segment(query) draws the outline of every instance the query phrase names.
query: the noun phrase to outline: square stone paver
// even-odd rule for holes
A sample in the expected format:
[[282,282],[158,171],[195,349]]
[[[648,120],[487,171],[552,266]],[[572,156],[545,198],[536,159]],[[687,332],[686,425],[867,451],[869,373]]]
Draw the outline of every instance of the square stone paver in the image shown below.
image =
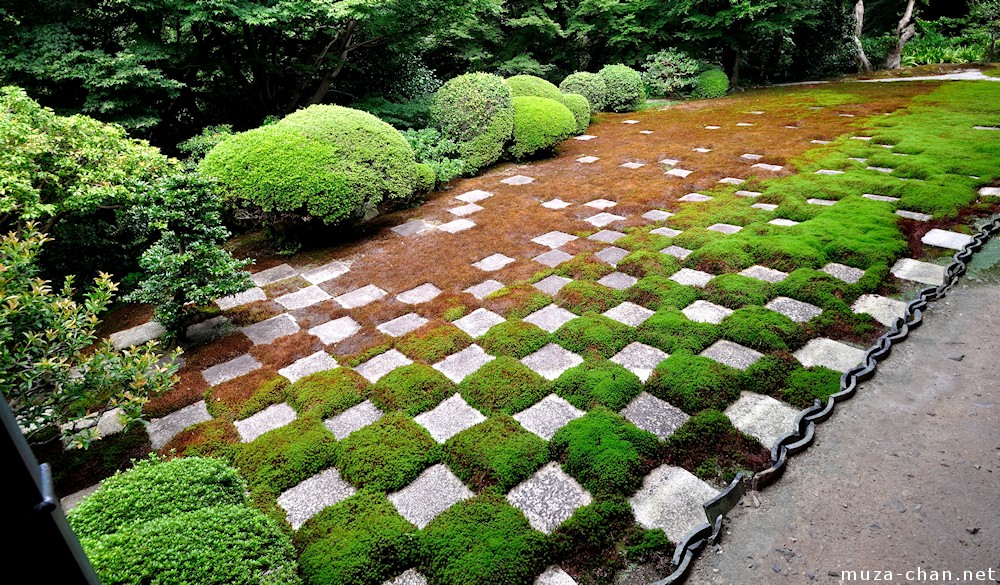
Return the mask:
[[633,327],[637,327],[643,323],[652,316],[655,312],[640,305],[627,301],[604,312],[603,315],[607,317]]
[[691,250],[674,245],[672,245],[659,251],[661,253],[666,254],[677,258],[682,260],[692,253],[692,250]]
[[152,449],[158,450],[167,444],[172,438],[185,429],[195,424],[213,419],[207,410],[205,401],[202,400],[193,404],[175,411],[160,418],[152,418],[146,427],[151,443]]
[[428,302],[441,294],[441,290],[431,283],[424,283],[408,291],[403,292],[397,295],[395,299],[407,304],[419,304]]
[[327,507],[344,500],[356,493],[355,488],[343,480],[336,468],[330,468],[304,481],[282,493],[277,500],[278,505],[286,512],[286,518],[294,530],[298,530],[306,521]]
[[767,211],[773,211],[777,209],[779,205],[773,204],[761,203],[757,203],[750,206],[753,208],[759,209]]
[[505,321],[503,317],[493,312],[483,308],[479,308],[471,313],[457,320],[453,321],[454,325],[474,338],[481,336],[494,326]]
[[203,343],[226,336],[237,330],[237,326],[229,319],[222,315],[220,315],[189,326],[186,330],[187,341],[192,344],[196,344]]
[[945,275],[945,267],[931,263],[923,262],[908,258],[902,258],[895,263],[891,269],[891,273],[898,278],[930,285],[940,285],[944,283]]
[[357,372],[373,384],[386,375],[399,368],[412,364],[414,362],[397,350],[392,349],[384,353],[380,354],[361,364],[354,368]]
[[590,164],[598,161],[600,157],[592,156],[586,156],[576,159],[576,162],[584,164]]
[[742,185],[746,181],[743,179],[731,177],[726,177],[717,181],[721,184]]
[[645,163],[631,162],[627,162],[620,165],[622,167],[634,170],[642,167],[645,166]]
[[383,583],[383,585],[428,585],[427,578],[415,569],[411,568],[392,579]]
[[612,223],[625,220],[626,218],[622,216],[606,212],[602,212],[597,214],[583,220],[597,227],[604,227]]
[[587,239],[611,244],[627,235],[621,232],[610,230],[601,230],[587,237]]
[[779,313],[787,317],[794,322],[803,323],[808,321],[822,313],[822,309],[814,305],[794,299],[786,297],[777,297],[766,304],[765,308]]
[[839,175],[844,174],[844,171],[827,169],[816,170],[815,174],[822,175]]
[[573,204],[571,204],[558,198],[542,203],[542,206],[547,208],[556,210],[563,209]]
[[800,411],[772,397],[750,392],[742,392],[740,398],[726,409],[725,414],[737,429],[758,439],[763,446],[771,450],[779,438],[794,430],[794,422]]
[[752,168],[757,168],[768,171],[773,172],[780,172],[784,167],[780,165],[769,164],[765,163],[758,163],[753,165],[752,164]]
[[614,272],[603,277],[596,282],[600,284],[616,290],[624,290],[632,286],[638,282],[638,278],[619,272]]
[[549,343],[535,352],[521,359],[521,362],[547,380],[554,380],[567,370],[583,363],[583,359],[578,355],[553,343]]
[[472,264],[472,266],[484,271],[490,272],[498,270],[516,261],[514,259],[498,253],[489,256],[479,261]]
[[973,237],[965,234],[935,228],[930,230],[921,238],[921,242],[928,245],[955,250],[962,250],[967,244],[973,240]]
[[827,145],[831,143],[831,141],[825,140],[815,140],[815,139],[810,141],[810,143],[815,144],[823,145]]
[[836,200],[832,200],[816,198],[810,198],[805,201],[809,204],[823,206],[831,206],[835,205],[838,201]]
[[651,134],[654,132],[651,130],[639,130],[640,134],[644,134],[649,135],[647,134]]
[[215,301],[221,310],[227,310],[250,303],[259,301],[266,300],[267,296],[262,289],[258,287],[254,287],[242,292],[220,298]]
[[586,134],[574,137],[575,140],[585,141],[589,141],[597,138],[597,136]]
[[899,318],[905,318],[905,310],[908,303],[875,294],[864,294],[859,297],[852,306],[853,313],[862,313],[870,315],[883,325],[890,326]]
[[272,405],[244,420],[233,421],[243,443],[249,443],[265,433],[292,423],[296,418],[296,412],[286,403]]
[[437,464],[422,472],[414,482],[397,492],[388,495],[389,500],[404,518],[421,529],[427,526],[433,519],[456,503],[474,496],[473,492],[466,486],[443,464]]
[[682,178],[685,178],[690,175],[695,171],[692,170],[684,169],[677,167],[669,169],[665,174]]
[[685,268],[683,268],[669,278],[683,285],[695,286],[701,288],[705,287],[710,280],[715,277],[713,275],[705,272]]
[[909,211],[905,210],[897,210],[895,214],[906,219],[909,219],[917,221],[929,221],[933,219],[933,215],[916,212]]
[[740,158],[753,161],[758,161],[762,159],[764,155],[750,153],[746,153],[742,155],[741,154]]
[[615,266],[630,253],[628,251],[617,247],[612,246],[603,249],[596,253],[595,252],[595,257],[613,266]]
[[300,275],[311,284],[316,285],[323,283],[338,277],[348,272],[351,266],[347,263],[335,260],[316,268],[304,272]]
[[641,217],[650,221],[662,221],[667,219],[673,216],[673,213],[657,209],[654,209],[644,213]]
[[898,202],[900,199],[896,197],[887,196],[875,194],[863,194],[862,197],[871,200],[883,202]]
[[502,180],[499,182],[509,185],[513,185],[517,186],[521,185],[530,184],[536,180],[533,178],[522,175],[516,175]]
[[550,440],[558,430],[571,421],[584,416],[585,412],[575,407],[564,399],[554,394],[550,394],[534,405],[513,416],[525,429],[546,440]]
[[493,196],[493,193],[482,190],[472,190],[454,198],[467,203],[475,203],[484,200]]
[[980,196],[1000,196],[1000,187],[982,187],[978,192]]
[[745,190],[736,190],[733,195],[750,198],[754,198],[758,197],[763,194],[761,192]]
[[321,288],[315,285],[312,285],[281,296],[274,300],[281,305],[287,310],[295,310],[311,306],[327,300],[331,298],[329,294]]
[[754,265],[740,272],[741,275],[760,280],[772,283],[776,283],[785,280],[788,276],[788,274],[781,271],[758,265]]
[[142,345],[152,340],[160,338],[166,333],[166,329],[159,323],[155,321],[151,321],[120,331],[111,334],[109,338],[114,348],[120,351],[130,347]]
[[792,354],[804,367],[823,366],[836,371],[844,372],[861,363],[866,351],[826,338],[816,338],[811,340],[802,348]]
[[682,468],[663,465],[653,470],[644,480],[642,488],[629,499],[637,522],[647,529],[662,529],[671,542],[680,542],[688,532],[699,525],[708,521],[702,504],[718,495],[719,491]]
[[672,159],[666,158],[659,161],[658,162],[665,165],[670,166],[674,166],[680,163],[681,161],[677,159]]
[[308,329],[309,334],[317,337],[326,345],[337,343],[353,335],[359,331],[361,327],[355,320],[348,316],[345,316]]
[[552,566],[536,578],[534,585],[578,585],[575,580],[558,566]]
[[761,353],[733,342],[726,340],[719,340],[703,351],[700,355],[740,370],[745,370],[751,366],[764,356]]
[[292,277],[298,275],[298,271],[287,264],[282,264],[277,266],[252,274],[252,279],[255,285],[262,286]]
[[533,324],[550,333],[554,332],[564,324],[576,318],[575,314],[555,304],[551,304],[524,317],[525,322]]
[[557,231],[552,231],[532,239],[531,242],[554,249],[561,247],[567,243],[578,239],[577,236]]
[[598,209],[607,209],[616,206],[617,202],[606,199],[601,198],[594,200],[590,201],[584,204],[586,206]]
[[734,225],[732,224],[718,223],[707,227],[706,229],[726,234],[734,234],[744,229],[740,226]]
[[252,372],[260,368],[261,364],[252,355],[245,354],[214,366],[209,367],[202,371],[202,375],[209,386],[215,386]]
[[553,268],[573,258],[573,256],[560,250],[551,250],[533,258],[534,261],[549,267]]
[[495,280],[490,279],[468,288],[463,291],[474,296],[476,298],[480,300],[493,293],[504,288],[503,284]]
[[571,477],[564,472],[557,463],[551,462],[508,493],[507,500],[524,513],[532,527],[546,534],[550,534],[574,513],[577,508],[587,505],[592,501],[591,495]]
[[392,227],[391,230],[400,236],[407,237],[416,235],[429,230],[433,228],[433,226],[427,222],[421,219],[417,219]]
[[448,209],[448,212],[454,215],[461,217],[475,213],[484,209],[483,207],[474,203],[467,203],[467,204],[451,208]]
[[638,427],[654,434],[661,439],[665,439],[675,431],[688,420],[689,416],[678,408],[648,393],[643,391],[627,406],[622,410],[621,415]]
[[[692,149],[695,153],[696,152],[704,154],[712,152],[712,149],[701,147],[697,147]],[[715,126],[714,129],[717,129],[721,127]]]
[[747,127],[754,126],[754,124],[752,123],[743,122],[739,122],[735,124],[737,125],[735,126],[742,127]]
[[705,129],[710,130],[716,130],[721,129],[721,126],[715,125],[707,125],[706,124]]
[[334,300],[344,308],[350,309],[364,306],[384,298],[388,293],[380,288],[373,285],[367,285],[336,297]]
[[864,275],[864,270],[837,263],[829,263],[819,270],[850,284],[858,282]]
[[437,443],[444,443],[450,438],[466,429],[486,420],[485,416],[466,402],[457,392],[433,409],[414,417],[415,422],[426,428]]
[[331,370],[336,368],[340,365],[334,358],[324,351],[319,351],[300,359],[285,367],[278,370],[278,373],[293,383],[309,375],[319,372]]
[[644,382],[649,378],[656,366],[669,357],[668,354],[656,348],[637,342],[632,342],[609,360],[622,366],[637,376]]
[[370,400],[366,400],[324,421],[324,425],[335,437],[339,441],[347,437],[352,433],[378,421],[384,414]]
[[457,353],[451,355],[431,367],[440,372],[457,384],[463,380],[469,375],[477,371],[484,365],[495,359],[495,357],[486,353],[480,346],[473,344]]
[[704,202],[709,201],[713,199],[713,197],[697,193],[689,193],[679,198],[679,201],[688,202]]
[[377,326],[377,330],[387,335],[394,337],[400,337],[408,333],[417,329],[427,323],[427,319],[415,313],[410,313],[389,321]]
[[551,275],[533,284],[534,287],[545,294],[552,296],[556,295],[564,286],[572,281],[572,279],[556,275]]
[[667,227],[661,227],[651,230],[651,233],[668,237],[675,237],[683,232],[682,231]]
[[867,166],[865,170],[870,170],[888,174],[891,174],[894,170],[894,169],[886,167]]
[[629,120],[625,120],[621,123],[626,124],[636,124],[640,122],[637,120],[627,119]]
[[690,321],[705,323],[718,324],[727,317],[733,313],[733,310],[727,308],[710,302],[705,300],[696,300],[682,310],[682,312]]
[[468,219],[462,218],[437,226],[438,230],[454,234],[474,227],[476,224]]
[[768,224],[780,226],[785,227],[791,227],[799,224],[800,222],[795,221],[783,218],[776,218],[767,222]]

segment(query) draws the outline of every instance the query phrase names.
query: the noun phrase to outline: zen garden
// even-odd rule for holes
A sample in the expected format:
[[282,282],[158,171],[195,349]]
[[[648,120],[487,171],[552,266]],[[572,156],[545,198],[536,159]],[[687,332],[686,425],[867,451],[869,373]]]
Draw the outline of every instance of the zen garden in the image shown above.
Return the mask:
[[915,0],[580,1],[426,0],[251,0],[97,3],[13,1],[0,11],[0,388],[37,462],[48,463],[66,518],[101,584],[540,585],[679,583],[678,560],[707,522],[705,504],[770,468],[803,410],[824,403],[923,287],[945,284],[947,264],[1000,209],[1000,20],[998,0],[923,3]]

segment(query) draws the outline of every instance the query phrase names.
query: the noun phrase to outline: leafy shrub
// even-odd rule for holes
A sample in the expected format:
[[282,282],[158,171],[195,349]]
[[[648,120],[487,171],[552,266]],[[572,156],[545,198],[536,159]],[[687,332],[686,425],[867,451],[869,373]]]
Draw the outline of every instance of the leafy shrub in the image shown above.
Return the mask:
[[657,456],[659,445],[657,437],[636,427],[618,415],[604,408],[598,407],[582,417],[569,422],[555,434],[549,444],[550,451],[553,458],[564,462],[564,468],[595,496],[629,496],[642,486],[643,477]]
[[364,490],[343,501],[326,508],[305,523],[292,537],[301,552],[299,563],[302,574],[310,585],[349,583],[363,585],[378,585],[392,578],[413,564],[416,558],[416,547],[412,537],[416,529],[401,516],[382,493]]
[[705,297],[712,302],[721,305],[734,309],[749,305],[764,305],[771,298],[770,283],[738,274],[722,274],[709,281],[704,290]]
[[705,410],[691,417],[666,440],[665,449],[669,463],[688,469],[702,479],[720,484],[728,484],[739,471],[760,471],[770,465],[770,453],[755,440],[736,429],[726,415],[716,410]]
[[739,397],[740,371],[705,357],[694,355],[687,351],[681,351],[673,354],[656,367],[646,386],[648,391],[658,397],[669,402],[689,414],[694,414],[707,409],[723,410]]
[[199,168],[206,175],[217,178],[228,197],[246,202],[268,213],[315,216],[329,225],[360,218],[384,201],[408,198],[417,188],[416,162],[411,148],[395,129],[368,113],[337,106],[316,105],[291,114],[279,122],[236,135],[219,144],[205,157]]
[[506,79],[507,84],[511,87],[512,95],[514,97],[530,96],[541,97],[557,101],[560,100],[562,93],[555,85],[541,78],[531,75],[517,75]]
[[454,325],[437,323],[428,324],[398,340],[396,344],[397,349],[416,361],[428,363],[435,363],[446,357],[467,347],[472,343],[472,338],[466,333]]
[[[213,457],[231,461],[241,446],[239,435],[232,421],[223,419],[213,419],[190,426],[176,435],[158,451],[162,454],[179,453],[186,457]],[[88,452],[93,451],[95,447],[91,447]]]
[[350,105],[353,108],[367,112],[400,130],[427,128],[431,122],[430,110],[431,106],[431,93],[409,101],[401,102],[393,102],[383,97],[372,97]]
[[420,569],[431,581],[453,585],[518,585],[531,582],[545,568],[547,548],[544,535],[531,527],[523,514],[508,503],[503,496],[488,490],[474,498],[457,503],[433,520],[418,536],[427,556]]
[[231,125],[218,125],[208,126],[202,129],[201,133],[194,136],[177,144],[177,150],[188,155],[189,161],[197,162],[203,159],[208,152],[212,150],[215,146],[233,135],[233,129]]
[[349,368],[342,367],[331,370],[312,374],[298,380],[286,389],[287,402],[300,414],[310,413],[323,418],[327,418],[345,410],[363,401],[370,393],[370,384],[360,374]]
[[402,413],[394,412],[387,414],[374,423],[354,432],[341,442],[341,452],[338,465],[344,480],[355,486],[389,492],[400,489],[415,480],[422,471],[439,460],[441,450],[427,431]]
[[372,401],[384,411],[393,411],[400,410],[412,416],[433,408],[443,400],[455,392],[455,385],[444,374],[425,364],[415,363],[395,370],[379,379],[372,389]]
[[633,111],[645,101],[643,82],[640,73],[629,67],[621,64],[604,66],[598,73],[605,81],[607,88],[607,96],[605,107],[612,112],[628,112]]
[[499,415],[465,430],[447,441],[444,448],[444,460],[457,476],[477,491],[496,484],[498,490],[505,493],[527,478],[548,460],[548,448],[545,441],[522,427],[517,421],[506,415]]
[[642,383],[636,375],[617,364],[601,358],[589,357],[583,363],[564,372],[552,384],[552,391],[565,399],[578,408],[587,410],[599,404],[615,411],[621,410],[636,396],[642,391]]
[[521,53],[497,65],[496,70],[497,74],[506,77],[517,75],[524,75],[543,76],[548,74],[557,67],[550,64],[542,64],[529,53]]
[[[430,164],[420,163],[415,164],[415,172],[416,176],[414,190],[417,193],[427,193],[434,190],[438,183],[438,175],[435,167]],[[450,174],[454,169],[449,169],[445,171],[445,175]]]
[[551,341],[551,335],[537,326],[518,319],[510,319],[504,322],[494,326],[478,340],[478,344],[489,354],[499,356],[508,356],[519,359],[539,349]]
[[698,292],[692,287],[682,285],[664,276],[653,275],[642,278],[626,292],[628,300],[635,303],[657,311],[664,308],[683,308],[698,299]]
[[694,85],[693,96],[699,99],[704,99],[717,98],[725,96],[729,88],[729,80],[725,72],[719,69],[710,69],[701,73],[696,79]]
[[559,88],[562,92],[583,95],[589,103],[591,115],[595,114],[603,110],[605,106],[607,98],[607,85],[603,77],[595,73],[583,72],[577,72],[568,76],[560,83]]
[[436,92],[431,108],[431,114],[434,124],[444,136],[458,144],[458,152],[466,164],[468,173],[474,172],[499,160],[503,153],[504,146],[511,136],[514,123],[514,112],[510,86],[501,78],[495,75],[483,73],[469,73],[448,81]]
[[576,123],[576,128],[574,134],[582,134],[588,127],[590,123],[590,106],[585,97],[579,94],[561,94],[559,101],[569,109],[574,116]]
[[610,358],[634,339],[634,328],[602,315],[589,312],[583,316],[569,321],[561,326],[554,334],[557,343],[573,352],[581,354],[591,351],[595,351],[606,358]]
[[636,339],[642,343],[656,347],[668,353],[683,350],[694,352],[702,351],[720,338],[721,333],[716,325],[691,321],[680,310],[671,307],[660,310],[641,325],[637,330]]
[[556,295],[557,302],[565,308],[579,315],[589,312],[602,313],[619,304],[624,296],[622,292],[596,283],[584,280],[578,280],[566,284]]
[[698,72],[700,66],[698,61],[675,49],[667,49],[648,55],[643,67],[642,77],[648,94],[655,96],[671,96],[686,92],[694,83],[695,76]]
[[748,347],[764,351],[797,349],[802,343],[802,330],[800,326],[784,315],[758,306],[748,306],[735,311],[719,324],[719,330],[724,338]]
[[782,390],[781,398],[796,407],[805,408],[812,406],[815,399],[826,400],[830,395],[840,391],[841,373],[819,366],[806,369],[802,368],[792,371],[787,380],[787,387]]
[[508,150],[511,156],[520,160],[551,149],[560,142],[571,136],[576,127],[576,121],[571,111],[558,101],[534,96],[513,97],[514,113],[513,138]]
[[402,133],[404,137],[413,149],[416,160],[428,166],[433,170],[435,179],[434,184],[443,184],[454,178],[462,175],[465,170],[465,164],[458,154],[458,145],[450,139],[446,138],[437,130],[432,127],[419,130],[407,130]]
[[463,398],[476,409],[488,415],[498,413],[515,414],[536,403],[548,394],[548,385],[546,380],[526,366],[515,359],[507,356],[501,356],[489,362],[475,372],[464,379],[459,385],[459,390]]
[[274,497],[324,469],[331,467],[337,462],[338,450],[337,441],[317,417],[304,417],[285,426],[268,432],[253,441],[242,446],[235,459],[235,464],[249,481],[257,496],[264,494]]

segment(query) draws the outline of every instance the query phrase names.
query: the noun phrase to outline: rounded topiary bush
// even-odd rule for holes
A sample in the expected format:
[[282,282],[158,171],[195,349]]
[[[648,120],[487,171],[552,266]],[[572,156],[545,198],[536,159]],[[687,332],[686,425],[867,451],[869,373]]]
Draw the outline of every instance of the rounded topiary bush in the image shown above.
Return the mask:
[[361,218],[384,201],[409,197],[418,189],[419,173],[413,152],[406,140],[391,126],[368,113],[338,106],[316,105],[294,113],[277,123],[235,135],[213,148],[200,165],[201,172],[218,180],[224,192],[231,198],[244,201],[269,213],[306,215],[316,217],[330,224]]
[[458,153],[467,165],[466,171],[474,172],[499,160],[513,130],[514,116],[511,88],[500,76],[484,73],[470,73],[449,80],[436,93],[431,106],[431,116],[435,125],[445,136],[458,144]]
[[562,94],[559,101],[569,109],[573,115],[576,121],[576,125],[575,134],[580,134],[584,132],[589,125],[591,116],[589,103],[585,97],[579,94]]
[[595,73],[585,72],[577,72],[568,76],[560,83],[559,88],[563,93],[571,93],[583,95],[589,102],[591,114],[595,114],[604,108],[607,97],[607,85],[604,79],[599,75]]
[[729,86],[729,80],[724,71],[717,69],[711,69],[701,73],[696,79],[694,85],[693,96],[702,99],[723,97],[728,92]]
[[605,109],[615,112],[625,112],[634,111],[645,99],[643,80],[639,72],[625,65],[619,64],[615,65],[608,65],[601,69],[598,73],[605,82],[607,87],[607,97],[605,105]]
[[506,81],[511,88],[513,97],[532,96],[549,98],[547,99],[559,100],[562,93],[555,85],[539,77],[531,75],[517,75],[512,77],[507,78]]
[[523,159],[550,149],[573,134],[576,127],[576,121],[571,111],[558,101],[533,96],[514,97],[514,117],[513,140],[509,148],[510,155],[516,159]]

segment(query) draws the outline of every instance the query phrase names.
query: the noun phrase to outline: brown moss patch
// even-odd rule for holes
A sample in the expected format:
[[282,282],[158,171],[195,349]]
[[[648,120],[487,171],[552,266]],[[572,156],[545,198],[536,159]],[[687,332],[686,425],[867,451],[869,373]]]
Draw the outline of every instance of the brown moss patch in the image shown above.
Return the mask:
[[181,455],[186,456],[220,457],[226,459],[230,459],[233,451],[240,442],[240,438],[234,425],[230,420],[218,419],[213,419],[192,426],[180,432],[159,450],[159,454],[168,457]]
[[520,319],[544,307],[552,302],[551,298],[540,291],[531,284],[520,282],[504,288],[488,296],[484,301],[487,308],[509,319]]
[[301,330],[293,334],[280,338],[269,344],[257,345],[251,348],[249,353],[257,359],[264,367],[276,370],[286,366],[323,348],[321,340]]
[[410,358],[416,361],[431,364],[435,363],[454,353],[458,352],[472,344],[473,340],[469,335],[454,325],[440,320],[433,320],[396,341],[395,347]]
[[213,387],[208,391],[205,397],[208,410],[211,415],[216,418],[241,419],[252,414],[253,406],[259,405],[262,398],[259,394],[267,383],[275,379],[279,375],[273,370],[260,369]]
[[200,370],[187,368],[178,373],[178,378],[172,389],[162,395],[150,400],[144,405],[143,412],[145,417],[158,418],[202,400],[209,388]]

